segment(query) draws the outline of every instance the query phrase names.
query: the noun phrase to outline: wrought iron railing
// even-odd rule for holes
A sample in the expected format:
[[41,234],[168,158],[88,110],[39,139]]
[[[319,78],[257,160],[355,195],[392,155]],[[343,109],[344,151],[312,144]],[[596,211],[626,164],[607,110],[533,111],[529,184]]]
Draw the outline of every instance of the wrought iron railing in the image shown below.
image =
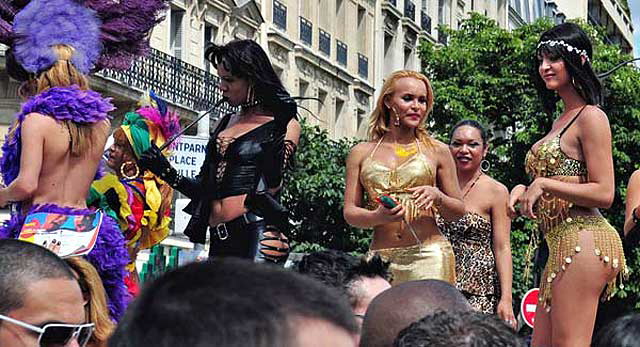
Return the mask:
[[421,25],[421,29],[431,34],[431,18],[427,13],[425,10],[421,11],[421,22],[420,20]]
[[341,41],[340,40],[336,40],[336,54],[338,63],[342,65],[343,66],[347,66],[347,51],[348,53],[347,45]]
[[358,53],[358,74],[362,77],[366,79],[368,79],[368,58],[362,54]]
[[287,7],[282,3],[280,1],[274,0],[273,3],[273,21],[275,26],[281,29],[286,31],[287,17]]
[[[222,98],[222,93],[218,86],[219,78],[208,72],[158,50],[152,48],[148,56],[137,59],[128,70],[122,71],[104,69],[97,75],[119,82],[125,86],[140,90],[151,89],[170,102],[197,111],[210,109],[216,102]],[[219,111],[227,111],[225,103]]]
[[331,54],[331,35],[327,32],[321,29],[319,31],[319,50],[324,54],[328,56],[332,55]]
[[415,21],[415,4],[410,0],[405,0],[404,5],[404,16],[410,18],[411,20]]
[[300,17],[300,40],[307,45],[311,46],[312,44],[312,23],[304,17]]

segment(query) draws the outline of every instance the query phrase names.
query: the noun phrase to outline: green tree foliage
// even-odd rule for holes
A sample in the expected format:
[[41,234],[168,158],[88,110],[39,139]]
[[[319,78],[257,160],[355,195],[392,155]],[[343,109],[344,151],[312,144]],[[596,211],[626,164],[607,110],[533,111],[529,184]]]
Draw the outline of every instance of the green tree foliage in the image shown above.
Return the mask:
[[305,252],[328,248],[343,250],[349,252],[365,253],[368,247],[371,232],[366,231],[349,226],[343,218],[343,199],[345,176],[345,162],[351,147],[357,142],[350,139],[331,140],[326,131],[316,126],[310,126],[302,121],[303,130],[295,159],[295,170],[287,172],[286,183],[283,195],[283,201],[290,211],[294,226],[290,236],[294,242],[294,252]]
[[[493,137],[489,159],[493,165],[489,174],[511,188],[517,184],[529,182],[524,171],[524,159],[528,148],[546,133],[560,110],[552,117],[546,116],[531,82],[531,73],[537,73],[537,65],[533,53],[540,34],[551,27],[552,23],[543,20],[509,31],[499,28],[494,21],[478,14],[473,14],[463,22],[458,30],[443,29],[449,37],[448,45],[442,46],[423,41],[420,52],[425,74],[432,80],[435,97],[435,104],[432,119],[432,132],[444,140],[457,121],[469,118],[478,120],[488,126]],[[637,148],[640,141],[640,71],[630,66],[621,69],[604,81],[605,99],[602,107],[609,117],[613,135],[613,153],[615,164],[616,198],[612,207],[603,213],[618,230],[622,230],[624,215],[624,199],[627,181],[633,171],[639,167],[640,152]],[[534,223],[519,217],[514,221],[512,231],[512,246],[514,257],[514,303],[532,284],[531,278],[523,279],[523,270],[526,263],[524,256],[531,235],[535,229]],[[580,23],[591,34],[595,53],[593,61],[596,72],[605,72],[631,57],[620,52],[619,47],[603,44],[602,33],[590,26]],[[628,281],[624,290],[618,291],[618,297],[631,301],[640,309],[640,254],[635,254],[629,260],[632,270],[632,278]]]

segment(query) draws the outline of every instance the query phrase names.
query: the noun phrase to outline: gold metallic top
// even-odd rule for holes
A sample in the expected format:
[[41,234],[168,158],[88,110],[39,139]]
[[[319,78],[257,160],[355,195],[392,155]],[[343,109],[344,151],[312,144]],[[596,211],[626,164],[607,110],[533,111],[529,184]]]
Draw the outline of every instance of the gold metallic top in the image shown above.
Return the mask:
[[[560,144],[561,138],[565,131],[569,128],[582,112],[586,106],[585,105],[577,114],[561,131],[559,134],[551,139],[540,144],[535,152],[532,149],[527,153],[525,163],[527,173],[533,181],[539,177],[550,177],[562,181],[574,181],[577,176],[580,182],[585,182],[588,175],[586,165],[583,161],[571,158],[563,151]],[[564,221],[570,219],[569,210],[573,207],[573,203],[557,197],[550,193],[544,192],[536,203],[535,211],[539,218],[539,228],[545,232],[558,225]]]
[[363,160],[360,170],[360,181],[365,190],[368,199],[367,208],[372,209],[378,208],[375,200],[379,195],[386,194],[391,196],[402,205],[404,206],[406,219],[409,223],[420,216],[434,216],[430,211],[422,210],[417,208],[411,193],[407,189],[420,186],[429,185],[434,186],[436,180],[435,173],[435,169],[419,147],[418,152],[396,167],[390,168],[383,163],[372,158],[381,143],[382,138],[377,144],[369,156]]

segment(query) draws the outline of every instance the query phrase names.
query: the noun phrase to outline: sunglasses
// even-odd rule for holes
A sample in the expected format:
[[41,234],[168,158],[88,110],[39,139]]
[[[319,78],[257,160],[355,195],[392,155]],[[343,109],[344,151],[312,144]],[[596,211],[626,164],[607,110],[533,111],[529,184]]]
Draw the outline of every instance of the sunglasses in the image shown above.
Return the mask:
[[75,338],[80,347],[85,347],[91,336],[94,328],[94,323],[82,324],[60,324],[56,323],[46,324],[42,327],[38,327],[0,314],[0,319],[30,330],[39,334],[38,339],[38,346],[43,347],[58,347],[67,346]]

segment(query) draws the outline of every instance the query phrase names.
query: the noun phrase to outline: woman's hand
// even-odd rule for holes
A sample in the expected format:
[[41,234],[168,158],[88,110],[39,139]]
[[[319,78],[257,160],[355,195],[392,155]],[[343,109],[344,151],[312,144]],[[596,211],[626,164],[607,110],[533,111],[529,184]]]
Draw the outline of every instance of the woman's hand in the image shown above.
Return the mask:
[[521,208],[520,208],[523,215],[533,219],[537,218],[533,211],[535,204],[539,198],[544,192],[543,186],[545,182],[545,178],[541,177],[535,179],[520,198]]
[[514,218],[518,216],[517,205],[526,191],[527,191],[527,186],[520,184],[513,188],[510,194],[509,201],[508,210],[510,218]]
[[408,191],[413,193],[413,198],[418,208],[421,209],[427,210],[434,205],[438,206],[441,204],[443,197],[443,193],[438,188],[433,186],[426,185],[407,189]]
[[150,147],[142,153],[137,163],[142,169],[147,169],[168,183],[172,186],[175,186],[178,175],[177,171],[173,168],[168,160],[156,145],[153,142]]
[[373,211],[375,217],[378,222],[377,225],[380,225],[389,223],[402,221],[404,217],[404,207],[399,204],[395,207],[390,209],[380,205]]
[[512,301],[505,299],[501,299],[498,304],[496,310],[496,314],[508,325],[514,329],[518,328],[517,327],[517,320],[516,320],[513,312]]

